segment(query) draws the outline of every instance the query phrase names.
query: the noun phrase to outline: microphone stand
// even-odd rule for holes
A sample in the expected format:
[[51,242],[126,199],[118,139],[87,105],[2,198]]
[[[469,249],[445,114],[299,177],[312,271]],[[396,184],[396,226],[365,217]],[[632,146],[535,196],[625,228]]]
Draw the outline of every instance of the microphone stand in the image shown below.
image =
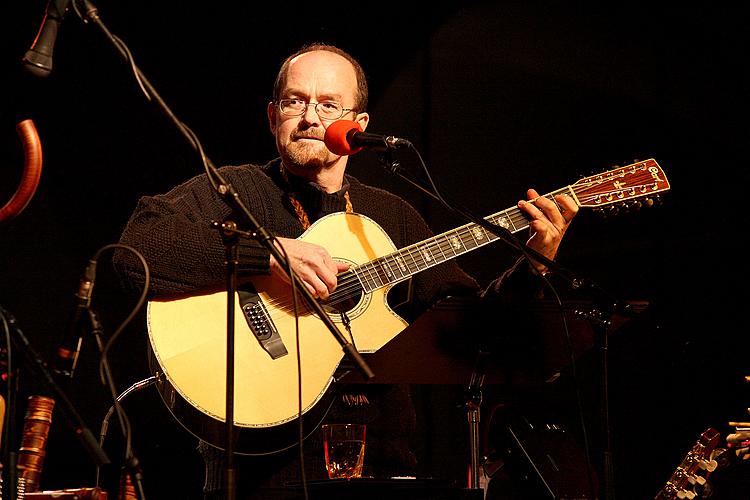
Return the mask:
[[[176,117],[132,59],[123,42],[113,35],[100,19],[97,8],[88,0],[76,0],[84,23],[93,23],[115,47],[123,58],[131,65],[139,83],[149,99],[154,101],[160,109],[173,123],[188,142],[201,156],[207,171],[207,175],[223,201],[232,209],[233,213],[238,214],[249,224],[250,230],[247,234],[267,248],[271,255],[280,263],[282,268],[287,270],[286,259],[282,252],[273,244],[274,238],[255,218],[240,198],[233,186],[225,180],[217,168],[204,153],[200,144],[194,133]],[[288,279],[295,280],[297,290],[302,296],[306,303],[323,322],[342,347],[344,352],[353,362],[365,379],[372,379],[374,374],[354,345],[348,341],[321,306],[293,271]],[[225,452],[226,465],[234,462],[230,455],[234,421],[226,417],[227,437]],[[227,314],[228,318],[227,335],[232,337],[234,317],[233,312],[234,295],[228,296]],[[227,390],[227,408],[233,408],[234,393]],[[233,384],[234,373],[227,373],[227,389]],[[234,492],[234,486],[228,486],[227,490],[230,495]],[[227,364],[227,372],[233,368],[233,361]],[[234,346],[232,341],[228,346],[228,352]],[[234,274],[234,270],[230,269],[227,275]],[[232,471],[228,471],[227,477],[233,476]],[[227,496],[231,500],[235,497]]]
[[[386,149],[379,152],[379,159],[383,167],[389,172],[402,179],[439,202],[452,211],[487,230],[526,256],[538,261],[568,282],[571,289],[580,289],[589,290],[597,302],[608,305],[604,308],[608,316],[604,318],[600,309],[588,313],[598,320],[594,323],[601,354],[602,383],[601,394],[601,406],[603,441],[603,471],[605,479],[604,499],[614,500],[613,473],[610,432],[608,393],[608,376],[607,335],[606,328],[610,323],[611,314],[616,311],[623,314],[632,315],[631,306],[618,300],[592,281],[578,276],[519,240],[506,228],[491,223],[485,219],[477,216],[455,204],[447,202],[444,198],[413,179],[404,173],[399,161],[394,158],[392,149]],[[475,483],[478,477],[478,471],[472,471],[471,482]],[[476,452],[472,449],[472,468],[474,467]]]
[[4,418],[4,427],[0,436],[3,449],[3,459],[0,466],[2,486],[0,493],[9,498],[16,498],[18,473],[17,466],[17,448],[15,431],[16,427],[16,407],[18,387],[17,378],[18,371],[15,367],[15,360],[12,354],[12,342],[10,321],[6,316],[4,310],[0,306],[0,312],[8,335],[7,344],[7,394],[8,398],[4,406],[4,415],[0,418]]
[[[62,411],[65,417],[91,458],[97,466],[108,465],[110,461],[107,455],[98,444],[92,432],[85,424],[83,420],[64,391],[56,382],[47,365],[40,355],[32,346],[17,324],[16,319],[10,313],[0,306],[0,313],[5,319],[11,333],[11,338],[14,343],[28,358],[41,377],[43,382],[51,392],[57,405]],[[15,454],[11,452],[9,468],[7,472],[9,477],[8,486],[11,490],[11,494],[16,495],[14,490],[17,485],[17,472],[15,468]],[[9,427],[8,432],[9,436],[13,434],[13,429]],[[14,384],[15,380],[11,378],[8,383]],[[16,422],[13,417],[11,423]],[[15,498],[13,495],[6,498]],[[10,442],[5,445],[10,447]],[[11,413],[15,410],[11,408]]]
[[225,432],[225,469],[226,499],[236,498],[236,475],[234,449],[234,402],[235,344],[235,324],[234,320],[235,310],[234,298],[237,290],[237,267],[239,263],[238,244],[239,236],[236,232],[237,226],[234,221],[228,220],[219,226],[225,247],[226,267],[227,313],[227,330],[226,367]]

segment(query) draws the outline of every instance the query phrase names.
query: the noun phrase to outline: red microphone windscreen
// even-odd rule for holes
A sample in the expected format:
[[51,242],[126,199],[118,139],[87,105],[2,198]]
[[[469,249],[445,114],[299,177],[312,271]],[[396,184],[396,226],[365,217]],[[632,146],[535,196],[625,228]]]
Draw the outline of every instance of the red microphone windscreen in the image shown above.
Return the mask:
[[353,149],[348,142],[347,135],[351,130],[362,131],[361,126],[356,122],[349,120],[339,120],[330,124],[327,129],[324,136],[324,142],[327,148],[333,153],[341,156],[350,155],[358,152],[363,148],[359,147]]

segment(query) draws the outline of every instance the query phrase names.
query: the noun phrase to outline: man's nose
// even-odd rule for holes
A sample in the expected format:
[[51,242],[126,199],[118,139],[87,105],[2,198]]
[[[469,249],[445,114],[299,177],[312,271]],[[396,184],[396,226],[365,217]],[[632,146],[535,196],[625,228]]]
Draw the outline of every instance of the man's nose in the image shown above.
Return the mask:
[[320,123],[320,118],[316,110],[316,104],[312,103],[308,103],[304,113],[303,112],[302,119],[306,122],[312,124]]

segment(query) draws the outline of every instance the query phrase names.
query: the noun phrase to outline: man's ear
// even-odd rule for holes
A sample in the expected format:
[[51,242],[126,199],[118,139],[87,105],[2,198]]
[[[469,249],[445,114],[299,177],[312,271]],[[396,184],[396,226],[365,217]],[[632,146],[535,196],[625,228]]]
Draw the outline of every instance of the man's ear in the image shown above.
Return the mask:
[[363,132],[367,127],[369,123],[369,114],[365,112],[358,114],[354,121],[360,125]]
[[277,125],[276,127],[277,108],[274,102],[269,102],[267,106],[267,114],[269,122],[270,131],[275,137]]

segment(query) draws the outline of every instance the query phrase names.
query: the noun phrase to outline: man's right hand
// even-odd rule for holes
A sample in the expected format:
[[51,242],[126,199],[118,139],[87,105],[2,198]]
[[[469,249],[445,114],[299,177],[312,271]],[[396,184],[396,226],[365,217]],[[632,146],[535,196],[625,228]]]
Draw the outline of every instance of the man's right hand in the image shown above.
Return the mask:
[[[348,269],[350,264],[335,261],[324,247],[299,240],[280,237],[276,239],[283,247],[292,269],[315,297],[326,299],[335,289],[337,285],[337,274]],[[275,258],[271,255],[270,268],[274,275],[288,282],[286,271]]]

